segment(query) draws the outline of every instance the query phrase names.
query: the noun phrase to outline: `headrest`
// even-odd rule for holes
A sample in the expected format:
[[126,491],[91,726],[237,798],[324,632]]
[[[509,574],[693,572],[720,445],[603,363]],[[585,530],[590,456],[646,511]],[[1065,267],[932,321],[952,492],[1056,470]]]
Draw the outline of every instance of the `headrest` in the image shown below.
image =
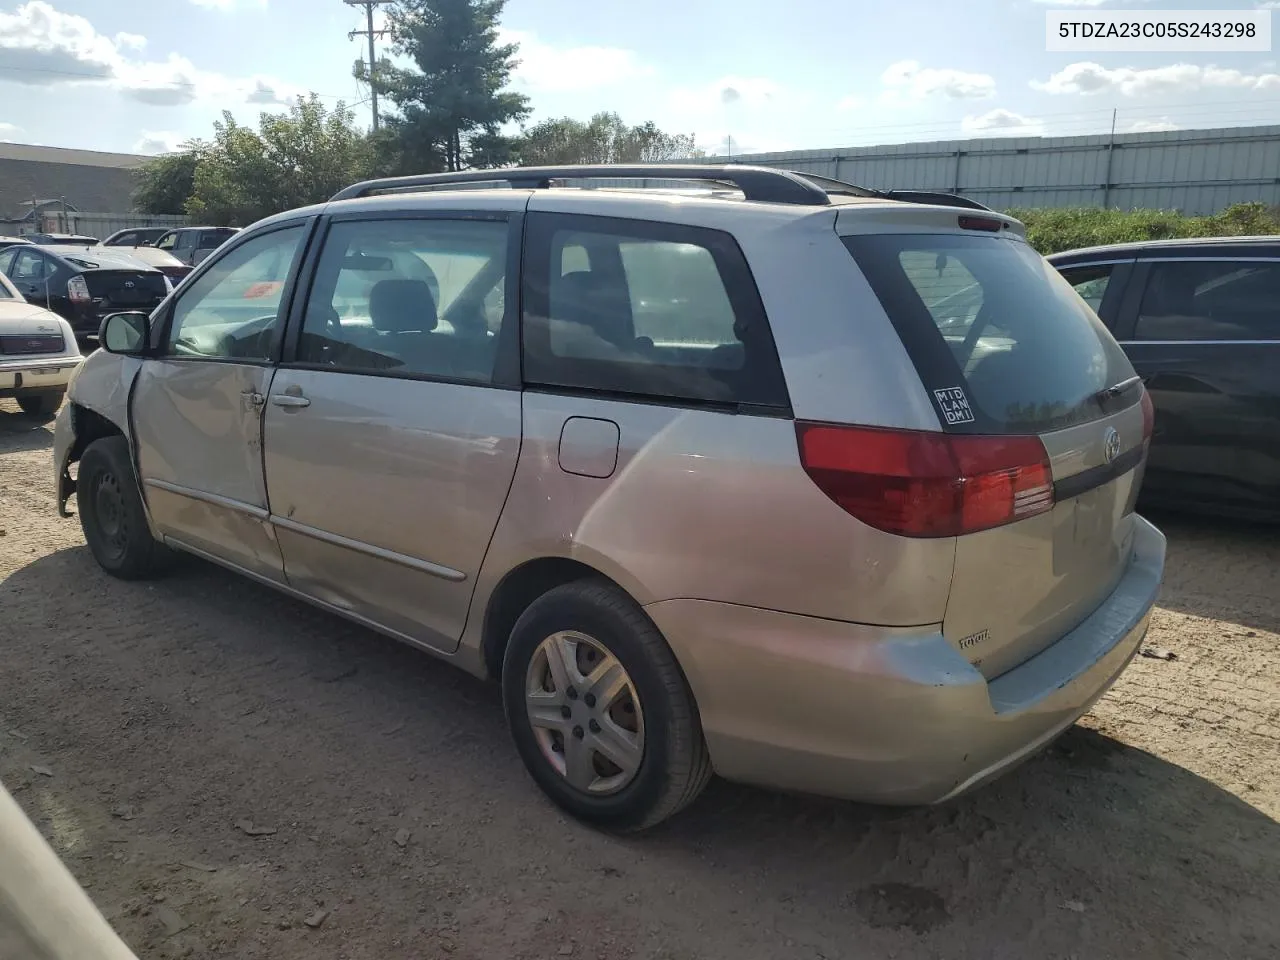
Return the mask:
[[369,308],[370,318],[375,329],[383,333],[430,332],[437,327],[437,307],[429,285],[421,280],[399,278],[382,280],[376,283],[371,290]]

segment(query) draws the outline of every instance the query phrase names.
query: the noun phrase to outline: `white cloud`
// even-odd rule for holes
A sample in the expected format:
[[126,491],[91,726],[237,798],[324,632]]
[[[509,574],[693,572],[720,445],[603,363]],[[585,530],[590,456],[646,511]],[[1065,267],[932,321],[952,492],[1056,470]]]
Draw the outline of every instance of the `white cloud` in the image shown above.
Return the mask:
[[1155,119],[1134,121],[1128,128],[1129,132],[1167,132],[1181,129],[1179,125],[1166,117]]
[[982,99],[994,96],[996,87],[994,78],[989,75],[952,69],[928,68],[922,67],[918,61],[904,60],[893,64],[880,76],[885,88],[883,99],[893,101],[901,99],[921,100],[934,95],[940,95],[949,99]]
[[857,109],[863,106],[865,102],[860,96],[850,94],[842,98],[836,103],[835,108],[838,111],[845,112]]
[[110,78],[122,58],[113,40],[98,33],[88,20],[79,16],[61,13],[43,0],[32,0],[10,13],[0,13],[0,48],[4,53],[5,68],[4,78],[35,85],[44,85],[59,82],[66,77]]
[[197,68],[189,59],[173,53],[163,60],[139,60],[129,55],[144,50],[148,40],[139,34],[117,33],[113,39],[99,33],[87,18],[61,12],[44,0],[31,0],[10,13],[0,12],[0,50],[6,69],[0,72],[0,79],[36,86],[99,83],[109,85],[125,96],[152,106],[182,106],[204,97],[222,103],[227,101],[277,105],[289,102],[299,91],[266,77],[233,78]]
[[588,90],[638,79],[652,74],[655,68],[642,62],[634,51],[621,48],[596,46],[556,47],[540,40],[532,33],[500,29],[498,33],[500,43],[516,43],[520,46],[514,58],[520,62],[513,74],[515,85],[535,92],[562,92]]
[[195,5],[201,7],[215,9],[223,11],[229,11],[239,6],[255,6],[262,7],[266,6],[267,0],[190,0]]
[[22,128],[14,124],[4,122],[0,122],[0,142],[10,142],[11,138],[23,132]]
[[[1043,5],[1057,7],[1061,8],[1066,7],[1098,7],[1114,3],[1123,3],[1127,0],[1032,0],[1032,2]],[[1151,0],[1129,0],[1136,3],[1149,2]]]
[[1107,68],[1093,62],[1077,62],[1050,76],[1047,81],[1031,81],[1032,88],[1052,94],[1074,94],[1091,95],[1108,93],[1134,97],[1165,94],[1183,94],[1204,89],[1270,90],[1280,88],[1280,74],[1270,73],[1249,74],[1238,70],[1184,63],[1142,69],[1125,67]]
[[169,131],[143,131],[141,136],[133,146],[133,152],[151,155],[176,151],[187,138],[177,133]]
[[763,77],[731,76],[722,77],[704,85],[692,88],[676,88],[670,91],[669,98],[673,107],[687,114],[701,114],[720,115],[726,108],[733,109],[741,106],[759,108],[776,104],[782,91],[776,81]]
[[977,116],[965,116],[961,122],[962,132],[972,135],[980,134],[990,136],[1043,136],[1044,126],[1040,120],[1022,115],[1006,109],[998,108]]

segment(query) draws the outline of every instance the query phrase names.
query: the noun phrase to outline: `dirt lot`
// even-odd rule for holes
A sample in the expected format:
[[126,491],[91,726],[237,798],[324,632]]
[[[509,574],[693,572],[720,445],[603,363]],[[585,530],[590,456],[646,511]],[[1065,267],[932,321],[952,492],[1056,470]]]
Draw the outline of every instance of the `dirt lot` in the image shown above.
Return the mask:
[[125,585],[98,573],[75,523],[55,517],[50,490],[50,433],[0,404],[0,776],[140,957],[369,958],[984,958],[1272,958],[1280,950],[1280,532],[1160,518],[1171,540],[1166,588],[1149,644],[1174,651],[1177,660],[1137,659],[1097,709],[1046,753],[986,790],[942,808],[898,812],[774,795],[715,781],[694,808],[651,834],[619,841],[560,818],[528,782],[508,741],[496,691],[440,663],[194,560],[157,584]]

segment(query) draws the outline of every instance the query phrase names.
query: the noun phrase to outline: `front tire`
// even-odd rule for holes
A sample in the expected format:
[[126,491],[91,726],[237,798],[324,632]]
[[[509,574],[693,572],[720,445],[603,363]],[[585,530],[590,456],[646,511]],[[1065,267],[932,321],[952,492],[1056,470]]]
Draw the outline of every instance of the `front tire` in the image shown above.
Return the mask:
[[46,419],[50,419],[55,416],[62,403],[65,396],[65,391],[57,391],[17,397],[17,404],[25,415]]
[[642,830],[670,817],[697,797],[711,776],[711,766],[695,702],[673,654],[659,631],[634,601],[614,585],[601,580],[584,580],[554,588],[535,601],[516,622],[505,654],[502,675],[504,707],[515,744],[530,775],[551,800],[577,818],[601,828],[622,831]]
[[86,541],[97,562],[107,573],[124,580],[146,579],[159,573],[167,551],[150,533],[126,439],[120,435],[98,439],[90,444],[81,457],[76,484],[77,508]]

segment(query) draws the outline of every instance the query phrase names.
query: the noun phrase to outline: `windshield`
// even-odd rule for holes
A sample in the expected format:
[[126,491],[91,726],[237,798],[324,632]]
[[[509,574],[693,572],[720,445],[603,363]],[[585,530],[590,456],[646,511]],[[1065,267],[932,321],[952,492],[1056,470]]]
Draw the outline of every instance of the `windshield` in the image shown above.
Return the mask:
[[1091,309],[1041,256],[1020,240],[940,234],[936,235],[868,235],[843,238],[898,331],[947,428],[959,432],[996,433],[1037,433],[1094,419],[1140,400],[1136,390],[1109,402],[1099,392],[1134,376],[1127,358]]

